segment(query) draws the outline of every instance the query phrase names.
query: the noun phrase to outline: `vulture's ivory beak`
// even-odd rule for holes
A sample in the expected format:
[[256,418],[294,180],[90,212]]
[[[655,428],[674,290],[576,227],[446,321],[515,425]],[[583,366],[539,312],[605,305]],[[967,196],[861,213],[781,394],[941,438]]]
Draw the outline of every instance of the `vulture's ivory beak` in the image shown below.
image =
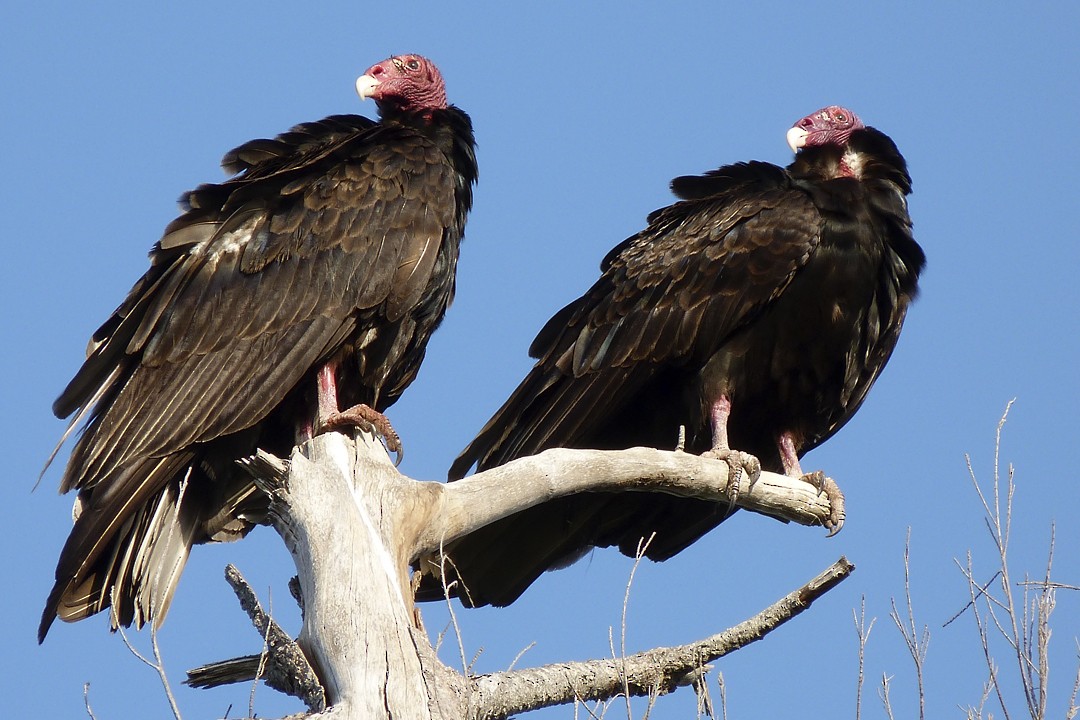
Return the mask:
[[380,83],[375,77],[369,74],[365,74],[357,78],[356,83],[356,91],[361,99],[367,99],[374,96],[375,90]]

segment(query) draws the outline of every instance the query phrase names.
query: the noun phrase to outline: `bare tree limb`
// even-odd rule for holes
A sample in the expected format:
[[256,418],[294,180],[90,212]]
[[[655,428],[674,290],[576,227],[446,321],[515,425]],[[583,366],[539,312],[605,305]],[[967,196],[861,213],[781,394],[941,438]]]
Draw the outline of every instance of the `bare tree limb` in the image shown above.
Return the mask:
[[[268,686],[280,692],[300,698],[311,711],[321,711],[326,707],[323,689],[317,676],[297,643],[262,608],[253,590],[236,567],[230,564],[226,567],[225,576],[240,602],[241,607],[250,617],[254,626],[265,639],[267,667],[262,678]],[[260,677],[259,668],[263,658],[262,654],[246,656],[203,666],[188,671],[187,684],[194,687],[208,688],[226,684],[251,681]]]
[[631,492],[649,491],[735,504],[744,508],[803,525],[824,525],[831,520],[834,510],[825,494],[806,481],[764,471],[753,484],[744,473],[739,475],[737,488],[730,486],[728,463],[682,452],[640,448],[617,451],[584,450],[556,448],[510,462],[452,483],[434,485],[440,489],[439,507],[431,513],[417,541],[419,554],[436,554],[441,546],[490,523],[555,498],[587,491]]
[[476,694],[469,717],[481,719],[503,717],[513,713],[581,700],[601,699],[618,695],[626,686],[633,695],[645,695],[651,692],[668,692],[696,677],[696,671],[703,665],[760,639],[777,627],[810,607],[812,602],[846,578],[855,568],[846,558],[841,559],[809,582],[751,618],[727,630],[697,642],[669,648],[660,648],[614,660],[600,660],[552,665],[526,670],[482,676],[473,680]]

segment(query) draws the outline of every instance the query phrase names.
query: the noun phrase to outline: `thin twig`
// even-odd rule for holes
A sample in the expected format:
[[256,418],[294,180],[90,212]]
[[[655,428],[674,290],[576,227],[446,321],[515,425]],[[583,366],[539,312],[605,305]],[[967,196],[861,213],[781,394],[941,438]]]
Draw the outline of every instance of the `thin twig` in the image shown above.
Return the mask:
[[96,716],[93,711],[90,705],[89,700],[89,691],[90,683],[86,682],[83,687],[84,701],[84,705],[87,713],[91,720],[97,720]]
[[[269,647],[269,638],[271,630],[271,626],[268,622],[266,628],[263,634],[263,641],[259,656],[258,666],[251,687],[249,695],[249,712],[248,717],[255,718],[254,707],[255,696],[259,681],[265,673]],[[272,595],[268,587],[268,614],[272,617]]]
[[1070,697],[1068,709],[1066,713],[1066,720],[1073,720],[1080,711],[1080,707],[1077,706],[1077,698],[1080,693],[1080,641],[1076,641],[1077,647],[1077,654],[1078,662],[1076,675]]
[[468,589],[460,579],[455,566],[454,570],[456,579],[448,585],[447,580],[447,562],[453,563],[446,554],[442,543],[440,542],[439,552],[440,570],[440,580],[442,584],[444,598],[457,642],[463,673],[466,678],[470,676],[470,666],[466,658],[463,637],[453,605],[451,591],[454,585],[460,584],[468,597]]
[[465,676],[468,677],[471,675],[473,669],[484,651],[484,647],[480,645],[474,654],[465,671]]
[[117,627],[125,645],[134,656],[148,666],[156,671],[162,684],[171,709],[176,720],[182,720],[181,714],[172,691],[162,660],[159,646],[157,640],[157,628],[151,622],[151,642],[155,661],[151,661],[138,651],[131,642],[122,626]]
[[997,676],[998,670],[991,651],[986,622],[980,613],[976,590],[978,586],[973,579],[972,559],[970,550],[967,554],[967,566],[964,574],[968,580],[970,603],[978,632],[985,662],[989,673],[987,684],[994,692],[999,705],[1006,720],[1010,717],[1006,703]]
[[1045,717],[1048,698],[1049,674],[1049,645],[1051,633],[1050,618],[1055,606],[1056,600],[1055,590],[1051,587],[1051,572],[1055,547],[1056,526],[1051,522],[1050,538],[1045,577],[1045,582],[1038,596],[1037,626],[1039,677],[1039,703],[1040,717]]
[[[619,671],[619,678],[622,686],[622,690],[620,694],[628,699],[627,676],[625,665],[625,653],[621,655],[615,651],[613,626],[608,626],[609,644],[609,649],[613,662],[622,664]],[[628,716],[627,720],[631,717],[628,711]],[[575,697],[577,697],[577,693],[575,689]]]
[[890,692],[892,677],[883,673],[882,677],[881,686],[879,689],[879,695],[882,701],[887,717],[891,720],[895,720],[891,705]]
[[[1002,431],[1013,401],[1009,401],[996,427],[994,451],[992,493],[988,498],[977,478],[969,457],[967,462],[970,479],[984,510],[984,522],[997,552],[1000,598],[989,591],[990,584],[981,587],[975,580],[971,552],[968,552],[966,567],[961,568],[969,586],[970,604],[976,624],[989,677],[987,685],[992,688],[1003,716],[1008,720],[1010,714],[998,677],[998,669],[990,646],[989,629],[991,623],[1001,638],[1009,645],[1016,659],[1021,683],[1030,716],[1035,720],[1041,720],[1044,716],[1039,708],[1045,677],[1038,666],[1032,662],[1032,653],[1039,654],[1039,650],[1031,645],[1039,631],[1033,625],[1038,623],[1039,608],[1030,613],[1026,589],[1023,612],[1016,608],[1008,559],[1008,550],[1015,493],[1014,470],[1010,464],[1003,488],[1000,467],[1000,454]],[[979,609],[979,600],[984,602],[985,616]]]
[[[647,695],[647,703],[645,711],[642,717],[642,720],[648,720],[654,707],[656,702],[660,695],[659,689],[654,685],[649,691]],[[632,720],[629,716],[627,720]]]
[[536,645],[535,641],[529,643],[526,647],[519,651],[506,670],[512,670],[518,661],[531,649]]
[[[973,606],[974,601],[969,599],[969,602],[945,622],[942,625],[943,628],[948,626],[964,614],[969,609]],[[979,587],[978,591],[974,596],[976,600],[986,594],[989,587],[1000,575],[1000,571],[997,571],[987,582]],[[958,561],[954,557],[954,561],[963,573],[963,568]]]
[[704,673],[694,681],[693,686],[697,701],[696,717],[700,718],[704,717],[710,720],[715,720],[715,712],[713,703],[708,686],[708,676]]
[[434,644],[434,649],[437,655],[441,648],[443,642],[447,633],[451,627],[451,623],[448,621],[441,631],[437,634],[435,643]]
[[[649,546],[655,537],[655,531],[647,538],[639,538],[634,561],[625,587],[621,618],[621,626],[620,659],[623,666],[624,688],[624,695],[626,703],[628,720],[632,718],[631,697],[625,666],[627,654],[626,640],[628,607],[631,590],[635,574]],[[650,700],[649,708],[650,710],[654,700]],[[648,718],[648,709],[644,718]]]
[[925,720],[925,690],[923,676],[923,668],[930,638],[928,627],[924,625],[921,635],[917,629],[914,617],[911,592],[910,571],[910,550],[911,530],[909,526],[905,543],[904,558],[904,580],[907,615],[906,624],[901,620],[894,599],[892,603],[892,610],[890,615],[902,635],[913,661],[915,667],[919,705],[919,720]]
[[726,684],[722,673],[718,672],[717,675],[717,680],[721,702],[721,708],[722,712],[721,716],[722,720],[728,720],[728,716],[726,700],[727,695],[726,692]]
[[183,720],[180,711],[170,686],[165,668],[158,641],[158,629],[156,623],[151,623],[151,642],[155,660],[155,666],[157,670],[176,720]]
[[861,720],[861,701],[865,675],[865,651],[869,636],[876,621],[876,618],[871,619],[869,625],[866,624],[865,613],[865,595],[861,595],[860,612],[856,617],[853,609],[853,618],[858,638],[858,671],[856,701],[856,720]]
[[1005,508],[1003,513],[1000,506],[1001,479],[1000,474],[1000,452],[1002,431],[1010,409],[1014,401],[1010,400],[996,428],[993,471],[994,515],[991,519],[995,530],[995,541],[999,550],[999,560],[1002,573],[1001,580],[1003,593],[1001,600],[1005,605],[1010,624],[1010,632],[1005,637],[1012,647],[1016,658],[1028,709],[1032,719],[1045,717],[1038,711],[1037,691],[1034,686],[1032,657],[1024,648],[1026,638],[1030,637],[1026,626],[1021,633],[1017,619],[1024,614],[1016,610],[1007,558],[1007,553],[1011,531],[1012,512],[1015,489],[1014,470],[1011,464],[1008,468],[1005,486],[1006,496]]
[[1020,587],[1027,587],[1032,586],[1042,588],[1062,589],[1067,590],[1080,591],[1080,586],[1063,583],[1055,581],[1041,580],[1034,581],[1032,580],[1019,581],[1015,584]]
[[993,691],[992,682],[989,681],[983,684],[983,690],[980,699],[979,704],[975,706],[960,707],[961,710],[965,712],[965,717],[969,720],[982,720],[984,716],[986,703]]

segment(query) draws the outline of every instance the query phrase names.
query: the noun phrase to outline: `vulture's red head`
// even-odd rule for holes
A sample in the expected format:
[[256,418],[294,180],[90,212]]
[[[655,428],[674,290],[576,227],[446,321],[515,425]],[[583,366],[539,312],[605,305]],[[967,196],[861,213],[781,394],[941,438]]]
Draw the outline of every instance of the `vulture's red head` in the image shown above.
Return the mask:
[[421,112],[447,108],[445,85],[440,72],[430,60],[419,55],[409,54],[391,57],[374,65],[356,80],[357,91],[362,99],[373,98],[381,110],[416,111]]
[[797,152],[800,148],[820,146],[829,144],[842,145],[847,142],[852,132],[865,127],[857,115],[848,109],[834,105],[819,110],[798,121],[787,133],[787,141],[792,150]]

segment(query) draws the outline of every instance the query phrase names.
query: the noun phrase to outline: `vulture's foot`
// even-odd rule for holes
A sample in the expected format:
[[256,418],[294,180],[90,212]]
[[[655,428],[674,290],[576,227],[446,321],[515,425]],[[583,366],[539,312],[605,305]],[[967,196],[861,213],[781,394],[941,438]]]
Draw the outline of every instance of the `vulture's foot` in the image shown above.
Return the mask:
[[712,448],[701,455],[706,458],[722,460],[728,464],[729,468],[728,494],[731,500],[731,506],[734,507],[738,495],[741,478],[745,472],[751,485],[757,481],[761,472],[761,466],[757,457],[741,451],[724,448]]
[[331,414],[315,434],[319,434],[348,427],[357,427],[366,432],[373,432],[381,440],[388,452],[396,454],[395,466],[399,465],[403,458],[403,447],[399,436],[385,415],[364,404],[359,404],[345,410]]
[[821,493],[825,494],[829,501],[831,509],[830,518],[824,525],[829,531],[828,537],[834,536],[842,529],[845,519],[845,502],[843,494],[833,479],[826,476],[822,471],[818,470],[810,473],[806,473],[801,476],[802,480],[812,485]]

